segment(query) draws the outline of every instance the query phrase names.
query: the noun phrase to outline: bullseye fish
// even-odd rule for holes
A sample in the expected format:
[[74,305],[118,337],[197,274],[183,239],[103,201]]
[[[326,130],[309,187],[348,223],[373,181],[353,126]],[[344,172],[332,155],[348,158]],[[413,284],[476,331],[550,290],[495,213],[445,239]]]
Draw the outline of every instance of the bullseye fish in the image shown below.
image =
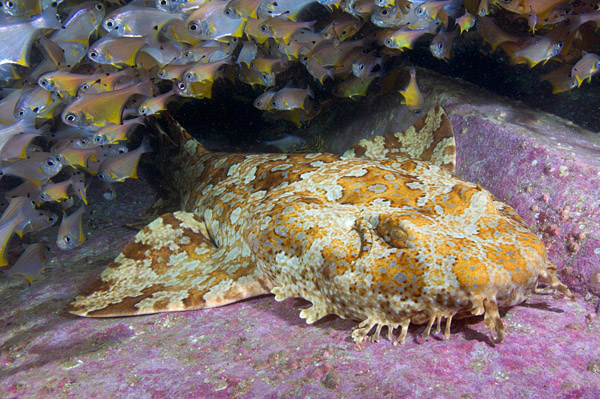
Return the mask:
[[[156,129],[180,147],[164,157],[163,171],[182,199],[181,211],[163,214],[141,230],[91,286],[75,299],[68,310],[77,315],[92,317],[124,316],[215,307],[271,292],[277,301],[300,296],[313,304],[299,314],[309,325],[329,314],[361,321],[351,335],[358,344],[374,329],[372,340],[377,342],[383,326],[387,326],[390,341],[394,330],[401,329],[394,343],[404,343],[410,324],[426,324],[424,337],[429,336],[432,326],[446,318],[445,338],[449,338],[452,318],[470,315],[482,315],[495,343],[503,342],[505,329],[498,309],[521,303],[541,282],[572,298],[570,291],[557,279],[556,268],[549,262],[543,242],[530,231],[525,221],[510,207],[494,198],[485,188],[458,178],[447,170],[455,164],[454,139],[449,120],[439,106],[426,115],[426,120],[404,132],[359,143],[372,151],[358,159],[350,153],[343,157],[326,153],[298,154],[254,154],[216,153],[208,151],[171,119],[166,133],[160,120],[154,119]],[[383,153],[387,143],[392,143],[392,152]],[[428,161],[419,159],[421,154],[429,154]]]
[[56,5],[52,5],[43,12],[29,21],[4,24],[0,24],[0,65],[10,63],[25,66],[29,66],[29,59],[32,44],[35,38],[42,29],[60,29],[62,26],[57,16]]
[[39,185],[47,182],[52,177],[59,173],[63,165],[60,157],[47,153],[35,153],[37,156],[24,159],[18,159],[5,162],[0,167],[0,175],[8,175],[17,176],[29,181],[39,186]]
[[97,130],[102,127],[112,124],[121,124],[122,120],[122,111],[126,101],[132,96],[137,94],[149,97],[153,94],[152,83],[147,80],[130,87],[118,90],[98,93],[86,94],[74,101],[65,108],[62,114],[62,121],[69,126],[93,128]]
[[424,99],[422,94],[418,86],[416,78],[416,71],[414,68],[410,70],[410,80],[407,86],[404,90],[398,91],[403,95],[404,99],[403,103],[406,104],[409,109],[410,110],[418,114],[422,111]]
[[84,204],[76,211],[68,216],[64,212],[59,228],[56,243],[59,248],[63,250],[68,250],[77,247],[87,239],[83,231],[82,218],[86,208]]
[[128,178],[137,178],[137,168],[141,155],[151,151],[147,138],[145,138],[137,149],[132,151],[108,157],[100,164],[97,175],[102,181],[113,182],[122,181]]
[[11,268],[6,272],[10,275],[20,275],[24,277],[30,285],[40,272],[42,272],[48,261],[50,253],[50,247],[43,243],[36,243],[27,246],[22,254]]
[[585,81],[591,81],[591,77],[600,71],[600,57],[593,53],[584,53],[582,57],[573,67],[571,71],[571,76],[575,78],[578,88]]
[[263,145],[268,146],[272,146],[276,147],[283,152],[288,152],[304,147],[306,144],[306,140],[302,137],[291,135],[287,135],[284,137],[276,140],[266,141],[263,142]]

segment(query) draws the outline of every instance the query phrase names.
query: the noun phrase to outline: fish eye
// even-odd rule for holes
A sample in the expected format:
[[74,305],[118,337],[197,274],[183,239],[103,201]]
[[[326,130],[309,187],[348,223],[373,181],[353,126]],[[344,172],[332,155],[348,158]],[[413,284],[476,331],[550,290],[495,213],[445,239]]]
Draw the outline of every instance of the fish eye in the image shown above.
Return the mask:
[[388,10],[384,8],[384,9],[381,10],[381,15],[385,15],[384,16],[388,14]]
[[89,52],[89,56],[90,58],[94,58],[98,57],[98,53],[95,51],[93,50]]
[[275,101],[271,101],[271,105],[274,107],[275,107],[277,103]]
[[96,3],[95,6],[96,10],[101,11],[103,10],[103,5],[100,3]]
[[160,5],[162,6],[166,6],[168,5],[168,1],[166,0],[160,0]]
[[109,28],[113,28],[114,26],[114,21],[111,19],[107,19],[105,22],[105,26]]
[[195,76],[191,73],[187,73],[185,76],[186,79],[191,81],[194,77]]
[[561,49],[563,46],[563,44],[560,40],[556,45],[558,49]]
[[74,122],[76,120],[76,116],[74,114],[70,113],[66,115],[65,120],[69,122]]
[[225,15],[227,16],[231,16],[232,14],[232,10],[229,8],[227,8],[224,12]]
[[426,14],[426,12],[424,8],[423,7],[419,7],[415,10],[415,14],[419,17],[424,17]]
[[21,116],[23,116],[25,114],[23,110],[19,110],[21,111],[18,111],[18,115]]
[[420,109],[416,109],[415,108],[414,113],[418,115],[419,113],[420,115],[421,111]]
[[194,32],[198,30],[199,30],[199,25],[197,23],[193,23],[193,22],[189,24],[188,27],[189,30]]
[[388,39],[385,39],[385,45],[389,47],[391,47],[393,43],[393,42],[390,38],[386,38]]
[[47,197],[46,193],[41,193],[40,196],[41,199],[45,201],[47,201],[48,197]]
[[14,8],[14,3],[11,1],[7,1],[6,3],[5,1],[5,6],[10,9]]
[[103,173],[99,173],[97,176],[99,179],[104,180],[106,179],[105,175]]
[[185,88],[186,88],[184,83],[179,83],[177,87],[178,87],[179,90],[185,90]]
[[89,89],[89,85],[87,84],[83,84],[80,89],[84,91],[88,90]]
[[164,71],[160,71],[158,75],[160,76],[158,77],[164,78],[166,76],[166,72]]
[[46,162],[48,166],[55,166],[55,163],[53,159],[47,159]]
[[359,64],[358,68],[361,70],[364,70],[365,67],[364,64]]
[[263,25],[260,27],[260,28],[262,32],[267,32],[267,26]]
[[49,216],[48,219],[49,222],[55,222],[57,219],[57,217],[53,215],[51,216]]
[[140,114],[145,115],[146,115],[148,111],[147,107],[141,107],[139,110]]
[[63,239],[67,245],[68,244],[71,242],[71,237],[68,235],[64,237]]
[[42,87],[43,87],[47,86],[49,82],[45,79],[41,79],[39,83]]
[[438,49],[442,50],[443,48],[443,43],[439,42],[437,45]]

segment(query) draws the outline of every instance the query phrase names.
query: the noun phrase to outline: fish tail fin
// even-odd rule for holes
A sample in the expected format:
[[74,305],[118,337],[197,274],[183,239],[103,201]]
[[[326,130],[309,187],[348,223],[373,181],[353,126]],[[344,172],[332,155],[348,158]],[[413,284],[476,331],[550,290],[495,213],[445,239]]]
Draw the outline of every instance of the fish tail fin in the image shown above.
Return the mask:
[[152,97],[154,93],[153,92],[153,86],[151,80],[144,80],[136,85],[135,88],[135,92],[138,94],[148,97]]
[[66,310],[77,315],[91,317],[112,317],[198,309],[221,306],[247,298],[268,293],[271,287],[262,277],[255,265],[246,257],[241,256],[233,260],[228,259],[229,249],[216,247],[210,237],[203,220],[197,215],[180,211],[164,214],[142,229],[125,247],[119,255],[90,287],[79,295]]
[[54,2],[45,9],[39,16],[39,26],[43,28],[52,29],[60,29],[64,27],[59,18],[57,12],[57,4],[58,3]]

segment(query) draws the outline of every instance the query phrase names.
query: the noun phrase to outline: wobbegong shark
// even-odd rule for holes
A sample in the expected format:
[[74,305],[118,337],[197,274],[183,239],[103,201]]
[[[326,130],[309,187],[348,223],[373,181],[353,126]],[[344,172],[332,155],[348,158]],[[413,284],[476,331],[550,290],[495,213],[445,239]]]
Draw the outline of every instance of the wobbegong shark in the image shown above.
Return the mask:
[[454,176],[455,148],[453,132],[448,117],[438,106],[407,131],[360,141],[342,156],[326,153],[298,154],[243,154],[210,152],[169,117],[168,129],[156,121],[156,126],[176,144],[175,149],[164,153],[163,171],[180,195],[182,210],[161,215],[137,233],[99,278],[73,301],[68,310],[74,314],[91,317],[126,316],[217,307],[271,292],[278,301],[297,296],[313,303],[299,314],[309,325],[329,314],[361,322],[351,335],[358,344],[374,329],[371,339],[376,342],[385,326],[391,342],[394,329],[401,328],[395,343],[404,343],[410,323],[425,324],[424,338],[430,335],[432,326],[446,320],[444,336],[449,338],[452,319],[481,314],[494,342],[501,343],[506,333],[498,309],[518,304],[538,290],[558,291],[573,299],[567,287],[558,280],[556,267],[548,261],[545,246],[513,208],[495,199],[487,189]]

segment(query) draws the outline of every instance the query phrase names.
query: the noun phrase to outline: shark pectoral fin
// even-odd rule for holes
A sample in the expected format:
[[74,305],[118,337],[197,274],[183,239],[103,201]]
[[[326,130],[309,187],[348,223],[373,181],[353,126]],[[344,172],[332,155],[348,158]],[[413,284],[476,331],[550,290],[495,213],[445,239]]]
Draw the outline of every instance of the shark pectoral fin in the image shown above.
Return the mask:
[[361,140],[344,153],[342,157],[354,157],[380,160],[398,158],[406,158],[417,159],[433,163],[454,173],[456,153],[454,134],[449,118],[440,106],[436,106],[412,126],[404,131]]
[[257,268],[244,256],[231,256],[237,252],[235,248],[217,248],[209,238],[203,220],[192,213],[176,212],[163,214],[141,230],[91,286],[80,294],[69,306],[67,311],[80,316],[101,317],[126,316],[171,311],[180,311],[220,306],[246,298],[268,293],[270,289],[263,281]]

